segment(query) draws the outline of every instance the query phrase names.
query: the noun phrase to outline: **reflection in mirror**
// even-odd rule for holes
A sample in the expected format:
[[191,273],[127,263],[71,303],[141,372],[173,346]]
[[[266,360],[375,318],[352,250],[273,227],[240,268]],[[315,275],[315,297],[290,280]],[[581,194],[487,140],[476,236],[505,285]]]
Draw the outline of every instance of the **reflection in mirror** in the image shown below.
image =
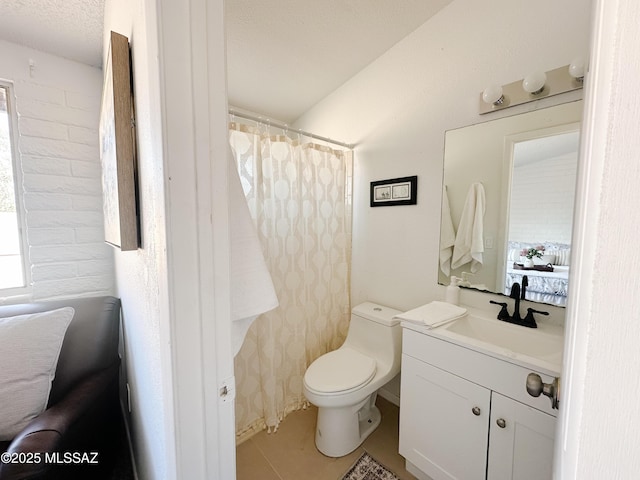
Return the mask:
[[[442,262],[446,246],[441,237],[441,245],[438,278],[440,284],[449,284],[449,276],[468,279],[464,286],[508,295],[513,282],[521,282],[523,275],[527,275],[528,283],[526,299],[561,306],[566,304],[574,197],[576,180],[577,158],[582,100],[449,131],[445,135],[445,145],[442,225],[453,225],[453,236],[467,228],[464,219],[468,220],[469,192],[474,184],[481,183],[484,191],[484,215],[476,214],[473,230],[479,242],[475,247],[474,261],[453,269]],[[453,254],[453,245],[448,253]]]
[[569,124],[563,127],[528,132],[525,136],[534,138],[514,142],[512,152],[512,171],[509,202],[507,258],[503,293],[508,295],[514,282],[522,283],[523,275],[527,275],[528,281],[525,299],[562,306],[566,305],[567,296],[572,223],[578,156],[579,124]]

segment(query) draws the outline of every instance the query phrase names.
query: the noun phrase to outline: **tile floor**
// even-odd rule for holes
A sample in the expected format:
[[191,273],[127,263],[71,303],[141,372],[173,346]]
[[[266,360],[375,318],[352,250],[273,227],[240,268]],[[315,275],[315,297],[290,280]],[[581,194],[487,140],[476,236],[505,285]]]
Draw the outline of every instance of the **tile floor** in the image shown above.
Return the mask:
[[328,458],[316,450],[314,440],[317,409],[312,406],[307,409],[294,412],[287,416],[275,434],[268,434],[263,431],[237,446],[237,480],[339,480],[361,455],[365,451],[396,474],[402,480],[415,480],[415,477],[404,469],[404,458],[398,454],[398,422],[399,408],[379,396],[376,403],[382,414],[382,421],[380,425],[357,450],[344,457],[338,458]]

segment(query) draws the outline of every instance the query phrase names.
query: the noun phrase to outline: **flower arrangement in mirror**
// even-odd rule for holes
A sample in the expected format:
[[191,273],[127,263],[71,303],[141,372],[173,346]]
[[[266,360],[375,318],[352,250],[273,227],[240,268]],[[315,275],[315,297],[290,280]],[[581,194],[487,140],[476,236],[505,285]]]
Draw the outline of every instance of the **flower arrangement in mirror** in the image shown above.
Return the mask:
[[523,263],[524,267],[531,268],[535,265],[533,259],[535,257],[540,258],[544,255],[545,246],[539,245],[535,247],[525,248],[520,252],[521,256],[526,257]]
[[544,255],[545,247],[541,245],[538,246],[530,248],[526,248],[521,251],[520,256],[524,256],[528,259],[532,259],[535,257],[540,258]]

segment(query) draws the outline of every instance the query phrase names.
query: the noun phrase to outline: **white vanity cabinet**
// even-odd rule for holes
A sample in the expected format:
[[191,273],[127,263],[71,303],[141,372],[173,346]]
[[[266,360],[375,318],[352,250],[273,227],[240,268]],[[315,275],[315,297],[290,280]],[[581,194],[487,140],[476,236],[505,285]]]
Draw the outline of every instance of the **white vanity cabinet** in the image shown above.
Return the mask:
[[487,479],[542,480],[552,478],[552,468],[556,418],[492,391],[490,428],[489,429],[489,442]]
[[444,371],[407,355],[402,357],[399,453],[419,469],[435,479],[457,479],[480,480],[485,478],[487,458],[488,437],[487,433],[490,419],[490,390]]
[[[400,427],[399,453],[407,459],[407,469],[419,478],[471,480],[506,480],[551,479],[556,409],[552,410],[549,398],[533,398],[526,392],[525,381],[531,370],[426,334],[417,329],[404,328],[401,386]],[[537,371],[546,382],[552,381],[551,376]]]

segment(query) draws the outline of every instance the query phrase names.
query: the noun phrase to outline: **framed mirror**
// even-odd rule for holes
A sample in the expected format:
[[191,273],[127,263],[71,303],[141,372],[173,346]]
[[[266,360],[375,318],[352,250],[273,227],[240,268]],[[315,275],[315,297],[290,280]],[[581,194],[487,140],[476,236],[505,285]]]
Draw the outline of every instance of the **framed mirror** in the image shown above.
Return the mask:
[[[575,101],[445,132],[442,219],[442,228],[438,282],[448,286],[451,276],[467,279],[464,286],[494,293],[508,295],[512,284],[521,281],[524,274],[528,277],[527,300],[562,306],[566,304],[570,264],[571,232],[575,191],[582,101]],[[459,246],[474,250],[474,260],[453,268],[443,260]],[[471,228],[475,243],[473,247],[462,242],[457,234]],[[469,202],[483,202],[484,216],[479,208],[474,208],[475,215],[469,215]],[[476,197],[479,188],[483,193],[483,201]],[[452,234],[456,239],[456,246],[451,245]],[[447,236],[447,225],[453,228]]]

